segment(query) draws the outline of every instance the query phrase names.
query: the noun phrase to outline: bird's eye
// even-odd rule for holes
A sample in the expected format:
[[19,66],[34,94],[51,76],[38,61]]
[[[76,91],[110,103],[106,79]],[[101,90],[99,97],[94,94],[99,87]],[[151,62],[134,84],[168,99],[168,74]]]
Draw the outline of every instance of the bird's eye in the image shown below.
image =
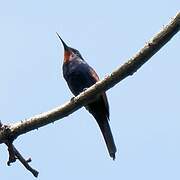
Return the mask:
[[79,55],[79,53],[80,52],[76,51],[76,55]]
[[76,51],[73,53],[76,55],[78,55],[78,52]]

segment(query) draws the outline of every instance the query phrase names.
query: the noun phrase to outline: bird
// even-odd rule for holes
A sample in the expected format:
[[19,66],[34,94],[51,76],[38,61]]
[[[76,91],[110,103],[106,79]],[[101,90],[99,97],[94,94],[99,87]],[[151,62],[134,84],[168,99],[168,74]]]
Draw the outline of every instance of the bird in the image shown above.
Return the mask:
[[[68,86],[72,93],[76,96],[100,80],[97,74],[93,68],[86,62],[78,50],[68,46],[63,40],[57,32],[56,33],[62,44],[64,48],[64,57],[62,69],[63,69],[63,76],[66,81]],[[117,150],[111,130],[109,123],[109,106],[107,97],[105,92],[103,92],[96,98],[86,105],[85,107],[92,115],[95,119],[101,131],[105,141],[110,157],[114,160],[115,160],[115,155]]]

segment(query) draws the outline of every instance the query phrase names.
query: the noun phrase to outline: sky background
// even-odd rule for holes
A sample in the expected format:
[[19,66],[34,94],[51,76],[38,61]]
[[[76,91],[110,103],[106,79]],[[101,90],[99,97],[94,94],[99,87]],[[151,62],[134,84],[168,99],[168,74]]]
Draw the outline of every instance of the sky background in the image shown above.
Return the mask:
[[[95,68],[101,78],[105,77],[134,54],[175,15],[180,8],[180,0],[123,1],[112,0],[110,1],[96,0],[86,1],[81,0],[71,1],[61,1],[55,0],[49,1],[41,0],[37,1],[11,0],[1,1],[0,1],[0,108],[0,118],[3,123],[12,123],[49,110],[62,104],[69,100],[72,96],[62,76],[63,48],[55,33],[57,31],[68,45],[78,49],[91,66]],[[20,150],[25,157],[32,157],[31,165],[40,171],[38,179],[43,180],[55,179],[76,180],[85,180],[99,179],[108,180],[113,179],[132,180],[168,180],[180,180],[180,84],[179,80],[180,56],[180,32],[133,76],[127,78],[107,92],[110,106],[111,127],[118,151],[114,162],[108,154],[100,132],[95,121],[89,113],[83,108],[65,118],[47,126],[20,136],[15,142],[16,147]],[[0,145],[0,180],[18,179],[30,180],[35,179],[18,161],[9,168],[6,164],[8,157],[6,145]]]

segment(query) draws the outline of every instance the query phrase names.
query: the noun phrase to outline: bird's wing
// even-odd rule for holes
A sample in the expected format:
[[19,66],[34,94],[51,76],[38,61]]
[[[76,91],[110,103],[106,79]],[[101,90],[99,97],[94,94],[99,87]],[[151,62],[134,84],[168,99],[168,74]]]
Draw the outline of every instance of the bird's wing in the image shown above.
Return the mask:
[[105,105],[106,111],[107,115],[106,113],[108,120],[110,115],[109,110],[109,105],[107,97],[105,91],[102,95],[103,100]]
[[[101,96],[102,100],[104,103],[106,111],[107,115],[106,113],[108,120],[109,118],[109,114],[110,116],[109,110],[109,106],[107,97],[105,92],[101,94],[103,95]],[[90,73],[91,77],[95,80],[95,82],[99,81],[99,78],[97,74],[94,69],[90,68]]]
[[94,69],[90,68],[89,71],[90,75],[96,82],[99,81],[99,78],[97,74]]

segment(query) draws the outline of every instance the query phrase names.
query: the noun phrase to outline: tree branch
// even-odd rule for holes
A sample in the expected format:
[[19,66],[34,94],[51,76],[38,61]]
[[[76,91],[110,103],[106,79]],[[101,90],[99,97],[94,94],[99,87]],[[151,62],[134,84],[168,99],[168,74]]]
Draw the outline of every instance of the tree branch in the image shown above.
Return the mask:
[[11,139],[11,142],[20,135],[21,135],[35,129],[37,129],[48,124],[63,118],[69,115],[83,106],[88,103],[93,99],[99,94],[104,91],[106,91],[114,86],[122,80],[126,78],[127,76],[131,75],[135,72],[146,62],[166,44],[180,29],[180,11],[162,30],[158,33],[139,51],[131,58],[124,64],[104,79],[98,82],[94,85],[75,97],[70,101],[66,103],[47,112],[37,115],[25,120],[6,126],[0,126],[0,143],[4,143]]
[[29,171],[36,177],[38,177],[39,172],[31,167],[29,164],[32,160],[30,159],[32,158],[28,158],[27,161],[15,147],[12,143],[12,147],[15,155],[19,161],[23,164],[25,168]]
[[8,138],[14,139],[20,135],[30,131],[46,125],[55,121],[63,118],[69,115],[83,106],[92,99],[96,97],[98,94],[111,88],[122,80],[128,76],[133,74],[135,72],[146,62],[164,45],[180,30],[180,11],[170,22],[167,26],[166,26],[157,34],[138,52],[123,65],[113,72],[106,78],[98,82],[94,85],[71,100],[63,105],[53,109],[49,111],[35,116],[23,121],[18,122],[14,124],[9,125],[8,134],[6,130],[1,129],[0,134],[0,143],[2,143]]
[[29,171],[36,177],[38,177],[39,172],[31,167],[29,164],[31,162],[31,158],[28,158],[27,161],[15,147],[12,143],[13,142],[6,142],[8,143],[4,143],[7,145],[9,154],[9,159],[7,163],[8,166],[10,166],[12,162],[13,164],[16,160],[17,159],[23,164],[25,168]]

